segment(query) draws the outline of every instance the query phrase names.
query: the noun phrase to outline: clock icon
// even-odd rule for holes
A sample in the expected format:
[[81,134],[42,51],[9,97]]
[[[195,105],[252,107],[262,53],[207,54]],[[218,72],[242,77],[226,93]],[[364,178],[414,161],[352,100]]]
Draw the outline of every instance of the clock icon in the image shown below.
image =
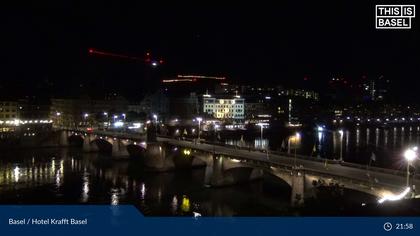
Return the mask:
[[386,222],[383,226],[384,230],[387,231],[391,231],[393,226],[392,225],[390,222]]

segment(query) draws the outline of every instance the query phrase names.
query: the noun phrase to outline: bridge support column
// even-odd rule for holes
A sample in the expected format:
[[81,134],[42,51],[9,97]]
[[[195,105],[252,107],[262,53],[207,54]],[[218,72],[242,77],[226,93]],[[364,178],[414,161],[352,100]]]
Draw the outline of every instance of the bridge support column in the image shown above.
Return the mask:
[[294,170],[292,176],[291,183],[292,189],[291,198],[291,202],[292,206],[299,206],[303,204],[304,203],[305,193],[305,175],[304,171],[300,170]]
[[151,142],[152,143],[147,143],[146,153],[144,162],[145,166],[158,171],[165,171],[176,168],[175,167],[173,157],[170,152],[168,153],[167,147],[165,143]]
[[129,157],[129,152],[127,150],[126,146],[123,141],[122,141],[119,139],[114,139],[112,143],[112,156],[115,157]]
[[66,131],[62,130],[64,131],[60,131],[59,142],[59,146],[69,146],[69,135],[68,133],[70,132]]
[[83,152],[94,152],[99,151],[99,149],[97,145],[93,142],[95,138],[95,136],[90,134],[88,134],[84,137],[83,142]]
[[229,185],[254,180],[263,177],[263,170],[249,167],[239,162],[234,161],[229,158],[221,156],[213,156],[213,164],[206,167],[205,178],[205,182],[206,186],[210,186],[217,187]]
[[209,187],[213,185],[214,174],[215,166],[214,164],[216,160],[215,155],[209,154],[209,155],[206,159],[205,175],[204,180],[204,185],[207,187]]
[[222,166],[223,160],[221,156],[220,158],[215,155],[210,155],[208,161],[206,161],[206,165],[204,181],[204,185],[207,187],[215,186],[219,186],[223,178],[222,177]]

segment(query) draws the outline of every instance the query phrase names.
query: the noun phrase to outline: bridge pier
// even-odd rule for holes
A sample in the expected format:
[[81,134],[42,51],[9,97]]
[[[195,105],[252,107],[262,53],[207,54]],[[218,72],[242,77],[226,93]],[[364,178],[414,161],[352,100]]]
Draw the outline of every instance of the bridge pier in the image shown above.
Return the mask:
[[161,143],[155,142],[150,142],[152,143],[147,143],[146,153],[144,162],[145,166],[146,166],[153,169],[163,171],[169,170],[169,169],[174,166],[168,165],[169,164],[166,160],[166,152]]
[[248,181],[254,180],[263,177],[263,169],[254,168],[247,166],[243,164],[237,160],[233,160],[224,156],[212,155],[212,164],[207,164],[205,174],[205,182],[204,180],[206,186],[218,187],[225,186]]
[[114,138],[113,142],[112,143],[112,156],[115,157],[129,157],[129,153],[126,146],[127,146],[126,142],[122,141],[124,140],[116,139]]
[[69,146],[69,132],[64,130],[62,130],[61,132],[60,130],[59,142],[59,146]]
[[95,152],[99,151],[99,149],[97,145],[93,142],[95,140],[95,136],[90,134],[88,134],[84,137],[83,142],[83,148],[82,146],[83,152]]
[[306,196],[305,195],[305,173],[301,170],[293,170],[291,178],[291,185],[292,189],[291,194],[291,202],[292,206],[298,206],[303,205],[305,197],[308,197]]

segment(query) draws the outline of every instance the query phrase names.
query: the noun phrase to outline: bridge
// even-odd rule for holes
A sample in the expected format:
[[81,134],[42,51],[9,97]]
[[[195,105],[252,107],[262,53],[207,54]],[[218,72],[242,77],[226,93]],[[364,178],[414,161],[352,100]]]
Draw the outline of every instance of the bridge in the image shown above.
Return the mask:
[[[145,166],[156,171],[167,171],[179,168],[205,167],[205,185],[209,187],[217,187],[235,184],[256,179],[263,177],[264,173],[278,178],[288,184],[291,188],[291,200],[294,205],[302,204],[305,198],[313,196],[318,186],[337,186],[362,192],[381,198],[395,196],[407,190],[406,181],[406,173],[402,171],[379,168],[337,161],[303,156],[291,156],[284,153],[269,153],[259,150],[242,148],[194,140],[184,140],[167,137],[157,137],[154,141],[146,140],[146,135],[101,131],[87,132],[79,130],[58,130],[55,138],[61,146],[69,145],[69,137],[83,139],[83,151],[89,152],[96,151],[106,151],[116,158],[127,158],[134,155],[140,155],[144,162]],[[420,186],[420,179],[416,175],[411,181],[410,186]]]

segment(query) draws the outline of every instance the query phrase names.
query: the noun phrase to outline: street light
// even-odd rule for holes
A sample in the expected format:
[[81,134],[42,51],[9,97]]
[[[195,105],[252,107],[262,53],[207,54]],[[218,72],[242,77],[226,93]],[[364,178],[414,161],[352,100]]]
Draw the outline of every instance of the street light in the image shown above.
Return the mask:
[[198,122],[198,140],[200,140],[201,123],[202,119],[201,117],[197,117],[196,119]]
[[61,113],[60,112],[56,112],[56,118],[57,126],[60,126],[61,123],[59,117],[60,119]]
[[89,116],[89,114],[88,113],[84,113],[83,116],[85,121],[85,125],[90,126],[89,122],[86,122],[86,121]]
[[296,164],[297,150],[297,144],[300,139],[301,136],[299,132],[296,132],[295,136],[294,151],[294,165],[296,168]]
[[152,115],[155,121],[155,134],[157,137],[158,131],[158,116],[155,114]]
[[340,138],[340,161],[343,161],[343,156],[342,158],[343,150],[342,146],[343,142],[343,137],[344,133],[343,130],[339,130]]
[[410,175],[409,168],[410,164],[414,161],[417,156],[417,151],[416,153],[417,147],[415,147],[413,148],[408,149],[404,152],[404,156],[407,162],[407,169],[406,184],[408,188],[409,186],[409,173]]

